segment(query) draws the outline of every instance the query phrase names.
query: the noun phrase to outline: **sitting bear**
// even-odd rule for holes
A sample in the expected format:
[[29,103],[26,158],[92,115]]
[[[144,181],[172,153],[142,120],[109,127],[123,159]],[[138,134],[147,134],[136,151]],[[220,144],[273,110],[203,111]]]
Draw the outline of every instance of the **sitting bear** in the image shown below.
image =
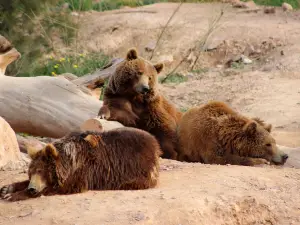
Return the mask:
[[28,153],[32,159],[28,171],[29,180],[8,185],[1,188],[0,192],[1,198],[11,201],[15,201],[47,195],[64,194],[81,193],[90,190],[130,190],[145,189],[154,187],[157,183],[159,175],[159,158],[162,153],[159,144],[154,136],[144,131],[134,128],[120,128],[102,133],[88,131],[80,133],[73,132],[59,140],[47,145],[41,150],[28,149]]
[[100,109],[98,115],[100,118],[104,119],[117,121],[128,127],[135,127],[146,131],[154,135],[159,142],[163,153],[162,157],[167,158],[176,159],[177,155],[178,139],[176,131],[178,123],[182,115],[179,111],[160,94],[158,90],[158,74],[162,71],[163,67],[161,63],[154,65],[142,58],[138,56],[135,48],[128,51],[126,58],[116,69],[115,73],[111,76],[108,84],[104,92],[103,105]]
[[183,161],[196,162],[200,162],[208,164],[228,164],[250,166],[261,164],[284,164],[289,156],[278,149],[275,141],[271,134],[271,126],[258,118],[251,119],[243,116],[236,112],[224,103],[215,101],[210,102],[210,103],[197,107],[191,109],[184,114],[180,122],[178,129],[180,148],[178,152],[178,160]]

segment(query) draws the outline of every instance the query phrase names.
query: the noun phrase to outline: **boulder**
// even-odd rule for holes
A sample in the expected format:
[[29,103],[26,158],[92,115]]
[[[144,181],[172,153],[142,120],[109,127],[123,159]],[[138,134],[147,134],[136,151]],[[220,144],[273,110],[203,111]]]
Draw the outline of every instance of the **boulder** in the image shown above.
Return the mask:
[[0,168],[1,170],[5,170],[22,169],[27,164],[20,152],[15,132],[14,132],[9,124],[1,117],[0,118]]

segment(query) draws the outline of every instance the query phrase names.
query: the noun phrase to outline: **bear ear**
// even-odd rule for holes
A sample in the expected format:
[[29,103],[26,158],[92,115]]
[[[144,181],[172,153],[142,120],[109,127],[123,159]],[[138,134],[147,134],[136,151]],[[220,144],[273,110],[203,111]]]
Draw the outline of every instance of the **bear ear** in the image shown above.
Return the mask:
[[262,126],[264,126],[262,127],[270,133],[272,129],[272,125],[270,124],[266,124],[264,121],[257,117],[256,117],[252,118],[252,119]]
[[270,133],[272,129],[272,125],[270,124],[268,124],[263,127]]
[[164,66],[164,64],[162,63],[157,63],[159,64],[155,64],[154,66],[158,74],[163,70]]
[[39,151],[41,151],[41,149],[34,148],[34,147],[30,145],[26,145],[27,152],[31,159],[35,159],[36,156]]
[[255,121],[251,121],[247,123],[244,127],[244,131],[249,134],[252,135],[254,135],[256,133],[257,129],[257,123]]
[[94,148],[98,145],[98,143],[97,139],[94,135],[90,134],[88,135],[83,139],[87,142]]
[[127,53],[126,59],[129,60],[127,61],[133,60],[138,58],[138,54],[136,49],[134,48],[130,49]]
[[59,155],[57,149],[55,148],[53,144],[47,144],[43,150],[44,155],[48,156],[46,157],[52,158],[56,160],[57,160]]

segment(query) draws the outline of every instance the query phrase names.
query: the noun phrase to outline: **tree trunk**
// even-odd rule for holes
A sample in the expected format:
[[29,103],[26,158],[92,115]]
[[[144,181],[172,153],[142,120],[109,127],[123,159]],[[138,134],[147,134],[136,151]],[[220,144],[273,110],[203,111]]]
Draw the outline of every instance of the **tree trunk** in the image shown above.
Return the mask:
[[48,137],[59,138],[72,131],[80,129],[81,124],[85,121],[96,116],[103,103],[92,96],[86,94],[76,85],[66,79],[46,76],[38,77],[16,77],[0,76],[0,114],[11,126],[15,132],[21,132],[33,135],[44,136]]
[[96,131],[98,132],[107,131],[118,128],[124,127],[122,124],[116,121],[110,121],[103,119],[96,118],[92,118],[84,122],[80,127],[81,131]]

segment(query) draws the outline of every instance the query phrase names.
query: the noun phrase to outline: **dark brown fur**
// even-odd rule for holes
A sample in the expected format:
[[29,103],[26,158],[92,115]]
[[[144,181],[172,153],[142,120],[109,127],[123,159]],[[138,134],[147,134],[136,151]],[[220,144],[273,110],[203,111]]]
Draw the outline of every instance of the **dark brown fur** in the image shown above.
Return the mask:
[[229,164],[251,166],[259,164],[269,164],[269,162],[276,164],[284,164],[288,156],[277,149],[275,140],[271,137],[271,126],[258,118],[249,119],[239,114],[233,110],[224,103],[220,102],[210,102],[210,103],[197,107],[191,109],[184,114],[181,120],[178,131],[180,143],[180,150],[178,154],[178,159],[182,161],[199,162],[210,164]]
[[124,190],[145,189],[154,187],[157,183],[159,172],[159,157],[161,154],[159,144],[155,138],[147,132],[133,128],[121,128],[111,131],[100,133],[93,132],[73,133],[52,144],[48,144],[44,149],[31,154],[32,160],[28,172],[29,180],[12,184],[2,187],[0,193],[2,198],[12,201],[22,200],[43,195],[65,194],[80,193],[89,190]]
[[[177,155],[176,149],[178,144],[178,139],[176,133],[177,126],[182,114],[169,102],[161,95],[157,89],[158,81],[158,75],[163,68],[163,64],[158,64],[154,65],[142,58],[137,56],[137,52],[132,48],[127,54],[126,60],[117,68],[115,74],[113,74],[104,93],[104,103],[99,112],[100,118],[117,121],[128,127],[135,127],[149,132],[155,136],[159,142],[163,153],[162,157],[176,159]],[[143,88],[148,88],[148,91],[143,92]]]

